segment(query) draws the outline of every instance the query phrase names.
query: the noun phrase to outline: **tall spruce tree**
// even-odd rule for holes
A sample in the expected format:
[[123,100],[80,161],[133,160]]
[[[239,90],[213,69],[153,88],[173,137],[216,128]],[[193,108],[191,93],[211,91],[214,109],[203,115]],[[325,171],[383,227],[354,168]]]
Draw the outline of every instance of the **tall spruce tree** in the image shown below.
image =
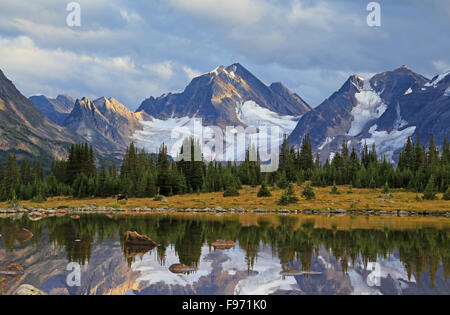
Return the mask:
[[158,171],[157,184],[159,188],[159,194],[165,196],[169,196],[173,194],[170,179],[170,163],[168,157],[167,148],[163,142],[160,148],[159,152],[158,161]]

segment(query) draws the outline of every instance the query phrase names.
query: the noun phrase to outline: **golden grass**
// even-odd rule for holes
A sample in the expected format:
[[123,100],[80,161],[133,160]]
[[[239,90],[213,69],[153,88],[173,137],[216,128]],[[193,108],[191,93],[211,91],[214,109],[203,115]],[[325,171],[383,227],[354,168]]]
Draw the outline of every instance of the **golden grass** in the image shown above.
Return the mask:
[[[144,206],[154,208],[166,206],[177,209],[196,208],[211,208],[219,206],[225,209],[234,208],[243,208],[247,210],[262,209],[275,210],[279,209],[300,210],[327,210],[331,209],[356,210],[376,210],[393,211],[400,210],[424,212],[431,211],[450,211],[450,201],[442,200],[442,194],[438,194],[438,200],[431,201],[425,200],[417,201],[415,193],[403,189],[391,190],[392,197],[385,197],[380,189],[352,189],[353,193],[348,195],[349,186],[338,186],[340,194],[336,195],[330,193],[332,187],[322,188],[314,188],[316,198],[312,200],[306,200],[300,196],[304,186],[299,187],[295,186],[295,191],[300,200],[297,204],[286,206],[281,206],[276,203],[282,193],[281,189],[271,188],[272,197],[264,198],[257,198],[258,188],[245,187],[240,190],[240,196],[223,198],[222,193],[190,194],[168,197],[166,202],[155,201],[151,198],[132,198],[126,203],[117,203],[114,198],[75,199],[68,197],[49,198],[45,203],[34,203],[30,201],[22,201],[21,205],[39,208],[78,207],[89,205],[112,207],[114,206],[126,209],[130,209]],[[394,201],[392,203],[380,202],[381,199]],[[5,207],[8,203],[0,203],[0,207]]]

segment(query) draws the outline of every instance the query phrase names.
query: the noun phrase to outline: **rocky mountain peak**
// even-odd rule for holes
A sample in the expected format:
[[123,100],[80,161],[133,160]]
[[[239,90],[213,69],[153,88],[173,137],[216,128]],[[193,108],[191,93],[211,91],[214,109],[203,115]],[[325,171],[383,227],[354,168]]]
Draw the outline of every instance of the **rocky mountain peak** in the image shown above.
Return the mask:
[[228,66],[220,66],[209,72],[193,79],[182,93],[168,94],[158,98],[150,97],[143,102],[137,111],[143,111],[152,116],[159,119],[167,119],[173,117],[202,117],[205,124],[232,125],[240,123],[236,113],[237,104],[241,104],[248,101],[253,101],[260,106],[278,114],[297,116],[307,112],[311,109],[301,98],[291,92],[281,84],[277,83],[271,86],[267,86],[239,63]]

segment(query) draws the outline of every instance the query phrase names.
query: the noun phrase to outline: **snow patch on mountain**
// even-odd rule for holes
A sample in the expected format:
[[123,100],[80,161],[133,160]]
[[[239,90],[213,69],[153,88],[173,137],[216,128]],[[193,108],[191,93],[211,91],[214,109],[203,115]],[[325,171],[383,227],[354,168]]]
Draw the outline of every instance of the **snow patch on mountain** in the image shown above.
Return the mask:
[[142,131],[137,129],[130,139],[135,142],[138,147],[145,148],[147,152],[157,153],[162,143],[163,143],[167,146],[169,155],[176,157],[182,144],[183,139],[190,137],[194,134],[194,126],[195,118],[186,117],[176,118],[171,118],[166,120],[162,120],[153,117],[149,121],[141,120],[140,122],[143,127]]
[[387,109],[387,105],[383,101],[379,95],[371,88],[369,82],[365,81],[364,84],[364,89],[359,92],[360,93],[355,93],[355,97],[358,103],[351,111],[351,115],[353,116],[353,120],[350,128],[347,135],[352,136],[356,136],[361,133],[363,129],[369,121],[379,118]]
[[400,107],[401,106],[397,103],[396,109],[397,117],[395,121],[394,122],[393,128],[398,130],[399,129],[400,129],[408,124],[408,122],[407,122],[401,118]]
[[407,89],[404,94],[405,95],[411,94],[413,92],[411,88],[411,87]]
[[329,158],[329,162],[332,162],[334,158],[336,155],[336,153],[334,152],[330,152],[329,156],[328,160]]
[[216,67],[215,69],[209,72],[209,74],[212,74],[217,75],[220,73],[218,71],[220,67]]
[[[246,151],[250,142],[262,152],[268,152],[272,145],[277,146],[281,144],[284,134],[289,135],[296,126],[297,122],[301,117],[287,116],[282,116],[267,109],[258,106],[255,102],[251,101],[236,105],[236,113],[243,126],[254,127],[253,131],[247,129],[244,138],[245,143],[240,145],[240,137],[236,140],[227,141],[226,130],[222,130],[221,138],[216,139],[218,126],[203,126],[201,118],[192,117],[181,117],[177,118],[173,117],[166,120],[161,120],[153,117],[149,120],[139,120],[142,126],[142,130],[136,130],[131,138],[139,148],[144,148],[148,152],[157,152],[163,143],[167,146],[169,155],[173,157],[178,156],[184,139],[192,137],[201,140],[203,147],[203,156],[206,161],[222,161],[227,160],[240,161],[244,161]],[[207,144],[223,139],[223,143],[222,148],[216,146],[212,150],[212,146]],[[266,127],[268,132],[263,132],[262,127]],[[279,132],[273,129],[273,127],[279,127]]]
[[236,103],[236,113],[238,118],[244,125],[251,126],[258,128],[265,126],[266,127],[278,126],[282,131],[282,133],[289,135],[295,128],[298,122],[302,116],[293,116],[285,115],[287,116],[280,115],[274,112],[260,106],[253,101],[247,101],[243,103]]
[[446,97],[450,97],[450,87],[449,87],[445,90],[444,95]]
[[361,140],[361,144],[367,143],[370,147],[374,143],[378,151],[381,155],[385,155],[387,160],[393,161],[393,155],[395,151],[403,147],[406,142],[407,138],[413,135],[416,129],[416,126],[412,126],[401,130],[392,130],[391,132],[383,131],[377,131],[378,126],[375,123],[369,130],[370,137]]
[[327,137],[324,141],[318,148],[320,150],[322,150],[327,144],[331,143],[334,139],[334,136],[333,138],[329,137]]
[[450,70],[449,72],[444,73],[437,76],[434,80],[430,82],[425,84],[424,86],[428,87],[432,87],[436,88],[439,82],[443,80],[446,76],[450,74]]
[[232,70],[228,71],[224,66],[221,66],[217,67],[213,70],[208,73],[217,76],[219,75],[219,72],[223,72],[224,73],[232,79],[235,79],[236,75],[235,75],[234,71],[236,71],[236,67],[235,66],[230,69]]

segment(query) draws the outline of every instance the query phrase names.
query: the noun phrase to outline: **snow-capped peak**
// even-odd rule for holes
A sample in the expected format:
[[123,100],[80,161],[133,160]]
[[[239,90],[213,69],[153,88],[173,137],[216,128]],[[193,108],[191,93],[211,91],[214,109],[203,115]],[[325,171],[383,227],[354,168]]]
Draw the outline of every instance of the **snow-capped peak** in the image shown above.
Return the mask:
[[221,67],[223,68],[223,66],[217,66],[219,67],[217,67],[213,70],[208,73],[211,74],[218,76],[216,75],[219,75],[219,71]]
[[217,76],[221,73],[223,73],[227,75],[229,77],[233,79],[237,76],[235,75],[236,67],[236,66],[229,67],[229,70],[223,66],[222,65],[207,73],[215,76]]

